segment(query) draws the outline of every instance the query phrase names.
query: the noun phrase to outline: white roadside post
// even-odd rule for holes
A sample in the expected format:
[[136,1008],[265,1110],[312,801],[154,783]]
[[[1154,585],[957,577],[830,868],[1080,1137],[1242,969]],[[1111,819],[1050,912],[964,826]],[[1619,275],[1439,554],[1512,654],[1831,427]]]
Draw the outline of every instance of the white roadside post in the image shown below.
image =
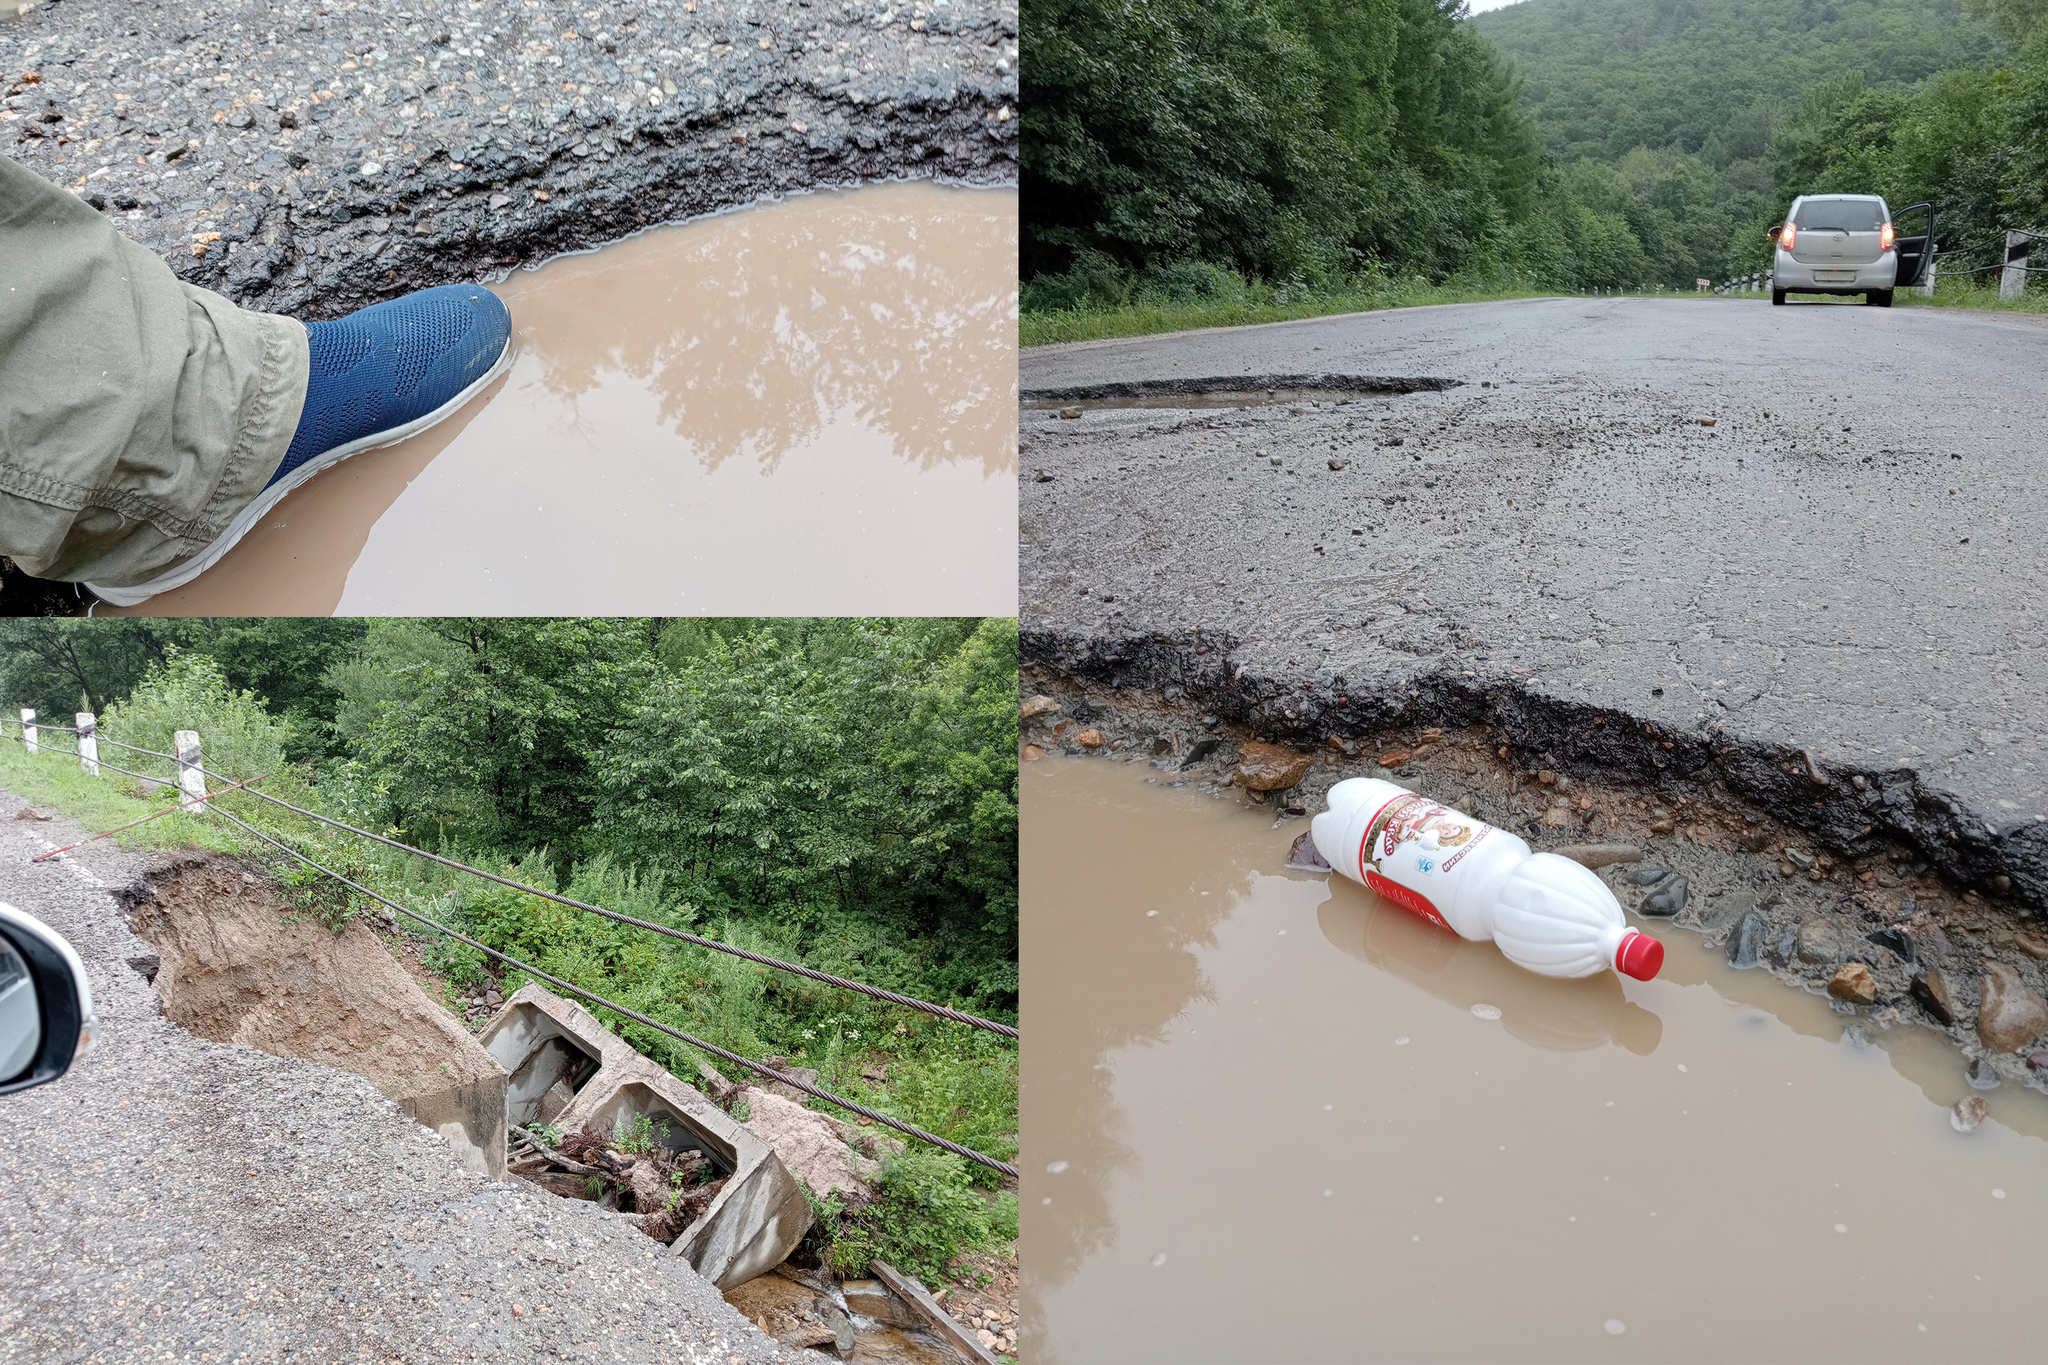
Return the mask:
[[2001,275],[1999,295],[2001,300],[2016,300],[2023,296],[2026,281],[2030,234],[2019,230],[2007,230],[2005,260]]
[[37,729],[35,725],[36,713],[33,708],[21,708],[20,713],[24,743],[26,752],[32,754],[39,752]]
[[100,773],[97,757],[96,723],[92,712],[76,713],[75,722],[77,729],[78,750],[83,770],[89,775],[97,777]]
[[202,753],[199,735],[194,731],[180,731],[175,732],[175,745],[179,769],[178,784],[187,802],[204,802],[207,794],[202,766]]

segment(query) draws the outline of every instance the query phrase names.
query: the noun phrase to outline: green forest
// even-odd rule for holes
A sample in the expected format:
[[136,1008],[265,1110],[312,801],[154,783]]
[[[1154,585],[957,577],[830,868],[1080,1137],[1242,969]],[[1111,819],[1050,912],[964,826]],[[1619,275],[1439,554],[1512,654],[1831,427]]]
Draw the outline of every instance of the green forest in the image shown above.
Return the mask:
[[[82,708],[98,714],[103,737],[169,753],[176,729],[199,731],[210,771],[235,778],[271,773],[262,790],[380,833],[597,905],[1011,1024],[1017,1020],[1017,628],[1014,619],[15,620],[0,620],[0,701],[63,726]],[[994,1035],[634,929],[397,853],[238,793],[227,808],[338,871],[499,950],[743,1056],[817,1069],[821,1086],[1004,1161],[1016,1155],[1016,1046]],[[1014,1235],[1014,1197],[973,1198],[996,1174],[947,1154],[914,1149],[884,1173],[885,1197],[860,1215],[831,1222],[847,1256],[880,1255],[930,1271],[959,1249]],[[106,828],[172,802],[175,789],[84,778],[75,758],[31,757],[0,743],[0,781]],[[289,893],[331,924],[375,907],[207,815],[177,813],[123,838],[188,843],[265,858]],[[498,970],[473,949],[423,930],[429,963],[458,990]],[[608,1025],[687,1080],[701,1060],[667,1036],[600,1009]],[[154,777],[169,766],[107,747],[103,760]],[[508,995],[522,976],[492,977]]]
[[1495,293],[1662,288],[1683,290],[1769,265],[1765,231],[1797,193],[1874,189],[1895,206],[1934,200],[1944,251],[1994,242],[2006,226],[2041,226],[2048,196],[2048,48],[2042,0],[1534,0],[1472,18],[1453,0],[1368,0],[1344,7],[1313,0],[1138,1],[1030,0],[1024,25],[1023,288],[1027,341],[1062,338],[1054,317],[1225,300],[1313,311],[1318,298],[1350,306],[1425,300],[1447,289]]

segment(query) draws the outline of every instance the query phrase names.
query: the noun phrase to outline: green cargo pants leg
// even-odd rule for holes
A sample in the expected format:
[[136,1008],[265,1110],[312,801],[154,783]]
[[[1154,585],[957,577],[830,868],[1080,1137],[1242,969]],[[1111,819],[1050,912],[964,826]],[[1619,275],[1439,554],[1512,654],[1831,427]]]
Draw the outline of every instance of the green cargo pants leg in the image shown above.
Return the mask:
[[263,488],[288,448],[300,415],[309,372],[307,331],[296,319],[241,310],[217,294],[181,282],[159,258],[126,238],[86,203],[8,158],[0,157],[0,550],[34,576],[123,587],[148,580],[204,550]]

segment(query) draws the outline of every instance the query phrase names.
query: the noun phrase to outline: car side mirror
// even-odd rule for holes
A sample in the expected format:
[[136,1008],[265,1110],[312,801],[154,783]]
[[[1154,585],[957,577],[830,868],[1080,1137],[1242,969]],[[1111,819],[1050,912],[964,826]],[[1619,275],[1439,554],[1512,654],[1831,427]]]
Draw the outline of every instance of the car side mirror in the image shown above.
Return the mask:
[[0,903],[0,1096],[60,1079],[76,1059],[89,1051],[98,1030],[82,962],[68,943],[38,920],[5,903]]
[[1775,242],[1779,239],[1782,229],[1782,225],[1778,225],[1767,229],[1766,237]]

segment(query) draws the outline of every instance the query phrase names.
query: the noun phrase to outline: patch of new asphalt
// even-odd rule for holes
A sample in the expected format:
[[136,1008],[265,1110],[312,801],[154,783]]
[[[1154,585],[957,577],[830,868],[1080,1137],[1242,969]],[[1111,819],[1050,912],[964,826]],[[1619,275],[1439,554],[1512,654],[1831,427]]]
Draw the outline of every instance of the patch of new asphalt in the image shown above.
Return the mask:
[[326,318],[424,286],[472,280],[620,238],[644,226],[743,205],[768,195],[891,178],[938,177],[978,184],[1015,183],[1018,13],[1014,0],[597,0],[568,7],[555,0],[311,0],[280,8],[257,0],[46,0],[18,20],[11,0],[0,17],[0,151],[86,198],[188,280],[260,310]]
[[84,960],[103,1032],[99,1046],[56,1083],[0,1099],[0,1359],[25,1362],[237,1361],[410,1362],[585,1360],[729,1365],[797,1359],[727,1306],[718,1290],[652,1240],[582,1203],[466,1173],[435,1135],[403,1116],[364,1079],[317,1064],[202,1040],[162,1018],[156,995],[127,961],[151,951],[129,932],[114,892],[132,885],[145,863],[105,842],[40,865],[27,859],[85,836],[73,822],[7,820],[23,803],[0,790],[0,897],[64,934]]
[[2048,506],[2041,440],[2048,319],[1946,310],[1709,300],[1558,299],[1416,309],[1024,352],[1024,395],[1117,382],[1310,373],[1458,379],[1452,388],[1336,404],[1021,413],[1020,592],[1026,663],[1106,687],[1154,689],[1250,724],[1267,738],[1312,741],[1443,718],[1494,722],[1528,755],[1571,771],[1679,784],[1718,778],[1780,817],[1852,852],[1911,845],[1948,875],[2033,913],[2048,907]]

